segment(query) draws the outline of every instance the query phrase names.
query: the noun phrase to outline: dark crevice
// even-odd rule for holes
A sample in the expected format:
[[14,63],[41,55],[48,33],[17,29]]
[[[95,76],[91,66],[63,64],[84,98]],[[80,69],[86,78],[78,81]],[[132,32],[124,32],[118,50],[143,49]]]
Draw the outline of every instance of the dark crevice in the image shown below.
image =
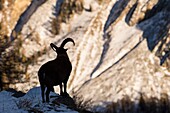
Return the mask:
[[[160,65],[162,65],[166,60],[169,57],[170,53],[169,45],[170,42],[167,42],[167,39],[169,35],[168,33],[170,28],[170,12],[169,14],[170,6],[170,1],[168,0],[159,0],[157,4],[153,7],[153,9],[147,11],[147,12],[144,19],[136,26],[143,31],[143,37],[147,39],[148,50],[152,51],[156,48],[155,47],[159,48],[156,51],[155,55],[159,57],[160,59]],[[163,54],[164,53],[166,54]]]
[[[151,10],[146,11],[144,19],[141,20],[141,21],[139,21],[140,24],[141,22],[145,21],[145,20],[150,19],[151,17],[155,16],[157,13],[161,12],[161,11],[166,10],[168,11],[170,10],[170,3],[169,3],[170,1],[169,0],[159,0],[158,3]],[[168,6],[169,8],[167,8]],[[168,4],[169,4],[169,5]]]
[[60,13],[61,7],[64,1],[65,0],[57,0],[55,7],[55,11],[54,15],[57,17]]
[[119,2],[118,0],[112,8],[106,22],[104,26],[104,31],[103,40],[105,40],[105,43],[103,45],[103,49],[99,62],[93,70],[91,74],[90,75],[91,78],[92,76],[96,71],[96,70],[100,68],[101,64],[102,64],[106,54],[107,54],[108,51],[110,46],[111,38],[109,35],[109,32],[106,33],[106,31],[111,24],[115,21],[116,21],[116,19],[120,16],[122,12],[125,8],[127,5],[129,1],[120,0]]
[[[111,38],[110,36],[104,36],[106,40],[104,44],[103,45],[103,49],[99,62],[93,70],[90,76],[91,78],[92,76],[100,67],[103,62],[104,59],[106,54],[108,51],[110,46]],[[107,37],[107,38],[106,39],[106,37]]]
[[22,13],[18,21],[17,20],[17,24],[16,24],[14,29],[13,29],[11,34],[10,37],[11,39],[9,40],[14,41],[17,35],[22,29],[23,27],[28,21],[33,14],[38,8],[40,6],[48,0],[32,0],[31,4],[30,4],[26,10]]
[[16,91],[15,89],[10,88],[5,91],[13,93],[12,96],[17,98],[22,97],[26,94],[20,91]]
[[126,16],[125,21],[129,26],[131,24],[129,23],[134,12],[138,4],[138,2],[136,2],[132,7]]
[[119,15],[120,16],[122,12],[128,4],[129,2],[129,0],[120,0],[116,2],[112,8],[109,15],[107,20],[104,26],[104,32],[103,30],[104,34],[108,28],[111,24],[117,20],[118,17],[119,19]]

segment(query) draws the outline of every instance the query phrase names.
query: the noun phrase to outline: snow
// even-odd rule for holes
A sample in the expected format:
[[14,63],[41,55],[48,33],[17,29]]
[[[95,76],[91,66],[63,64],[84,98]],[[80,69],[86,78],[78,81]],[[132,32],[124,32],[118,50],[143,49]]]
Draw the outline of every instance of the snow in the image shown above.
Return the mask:
[[50,103],[42,103],[41,95],[40,91],[41,93],[40,87],[35,87],[30,90],[22,97],[17,98],[11,95],[15,94],[7,91],[4,91],[0,92],[0,113],[28,113],[28,111],[35,112],[52,113],[57,113],[55,112],[62,113],[79,113],[76,111],[72,110],[68,108],[67,107],[66,105],[62,104],[55,104],[51,103],[54,99],[58,97],[59,95],[55,93],[50,93]]
[[0,113],[15,113],[13,112],[18,113],[22,113],[20,112],[25,113],[25,111],[21,109],[18,109],[16,102],[18,100],[16,98],[12,96],[12,93],[6,91],[2,91],[0,94],[0,99],[1,97],[0,102]]

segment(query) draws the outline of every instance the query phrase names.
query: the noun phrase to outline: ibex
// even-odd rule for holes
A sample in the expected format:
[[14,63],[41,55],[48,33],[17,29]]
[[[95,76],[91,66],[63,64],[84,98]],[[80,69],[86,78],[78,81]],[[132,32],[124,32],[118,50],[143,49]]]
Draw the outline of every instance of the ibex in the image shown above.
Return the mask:
[[[60,95],[68,95],[67,90],[67,82],[69,78],[72,68],[72,66],[66,51],[68,50],[63,48],[67,42],[72,42],[75,46],[74,40],[70,38],[67,38],[62,42],[60,47],[58,47],[52,43],[50,45],[53,50],[57,53],[57,56],[55,60],[49,61],[41,66],[38,72],[39,82],[40,82],[41,90],[42,101],[45,102],[44,96],[45,90],[45,88],[47,88],[46,93],[46,102],[49,102],[49,95],[50,91],[52,91],[54,92],[53,86],[60,85]],[[62,82],[64,85],[64,91],[63,93],[62,86]]]

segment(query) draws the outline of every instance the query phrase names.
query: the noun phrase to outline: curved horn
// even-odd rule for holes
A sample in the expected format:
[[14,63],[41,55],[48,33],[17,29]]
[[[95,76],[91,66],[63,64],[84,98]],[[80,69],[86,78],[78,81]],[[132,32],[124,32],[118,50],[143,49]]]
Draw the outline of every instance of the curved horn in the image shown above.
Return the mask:
[[66,38],[68,39],[65,39],[62,43],[60,47],[62,47],[63,48],[67,42],[72,42],[75,46],[74,40],[70,38]]
[[55,44],[51,43],[50,45],[53,50],[56,51],[58,48]]

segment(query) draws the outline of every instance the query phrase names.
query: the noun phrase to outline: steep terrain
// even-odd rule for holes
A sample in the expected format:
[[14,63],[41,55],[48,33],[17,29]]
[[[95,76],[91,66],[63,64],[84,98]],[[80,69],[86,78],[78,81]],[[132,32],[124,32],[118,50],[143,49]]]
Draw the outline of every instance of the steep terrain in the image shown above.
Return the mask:
[[[21,79],[29,78],[28,82],[13,84],[10,85],[10,87],[20,90],[28,91],[29,89],[38,85],[37,72],[40,66],[47,61],[56,57],[55,53],[50,49],[49,44],[53,41],[56,45],[60,45],[61,41],[67,37],[71,37],[75,40],[76,46],[73,48],[68,44],[66,48],[69,48],[68,53],[71,61],[73,65],[73,69],[69,80],[68,89],[71,95],[77,97],[79,104],[86,105],[88,110],[100,112],[128,113],[126,112],[134,113],[138,112],[142,113],[151,111],[155,113],[165,112],[169,111],[170,84],[169,83],[170,77],[169,67],[170,15],[170,0],[87,0],[81,0],[73,1],[65,0],[64,2],[61,0],[50,0],[52,1],[39,0],[39,2],[33,0],[23,13],[18,15],[20,17],[9,36],[11,40],[17,40],[16,35],[21,35],[24,40],[20,51],[27,57],[33,56],[36,60],[33,64],[28,65],[27,74],[23,75]],[[38,55],[37,53],[41,52],[44,51],[43,54]],[[166,111],[162,111],[165,107]],[[155,106],[159,109],[154,109]]]
[[[141,98],[144,98],[144,103],[151,104],[147,101],[153,101],[153,106],[167,106],[169,102],[168,103],[169,91],[169,77],[168,66],[169,62],[168,58],[169,54],[169,27],[170,23],[168,10],[170,9],[168,1],[148,1],[143,5],[144,1],[139,1],[134,4],[136,9],[132,4],[132,1],[126,2],[118,1],[113,7],[111,11],[110,17],[110,21],[112,22],[106,31],[105,35],[106,35],[110,38],[107,49],[104,50],[104,54],[99,63],[95,72],[92,73],[92,79],[82,85],[76,93],[86,101],[91,101],[91,104],[94,104],[96,110],[98,110],[98,106],[106,106],[110,104],[109,108],[113,108],[112,110],[117,113],[116,109],[118,109],[122,112],[135,112],[139,111],[142,112],[140,104],[141,102]],[[143,112],[151,112],[146,110],[147,107],[143,107]],[[166,98],[167,100],[164,104],[160,103],[165,100]],[[161,111],[159,109],[154,111],[159,113]],[[129,8],[131,4],[133,9]],[[119,13],[115,11],[121,10]],[[151,106],[151,111],[154,110]],[[168,108],[166,112],[170,110]],[[122,6],[126,4],[127,6]],[[124,9],[120,9],[124,7]],[[142,17],[138,17],[142,15]],[[116,19],[112,18],[115,17]]]

